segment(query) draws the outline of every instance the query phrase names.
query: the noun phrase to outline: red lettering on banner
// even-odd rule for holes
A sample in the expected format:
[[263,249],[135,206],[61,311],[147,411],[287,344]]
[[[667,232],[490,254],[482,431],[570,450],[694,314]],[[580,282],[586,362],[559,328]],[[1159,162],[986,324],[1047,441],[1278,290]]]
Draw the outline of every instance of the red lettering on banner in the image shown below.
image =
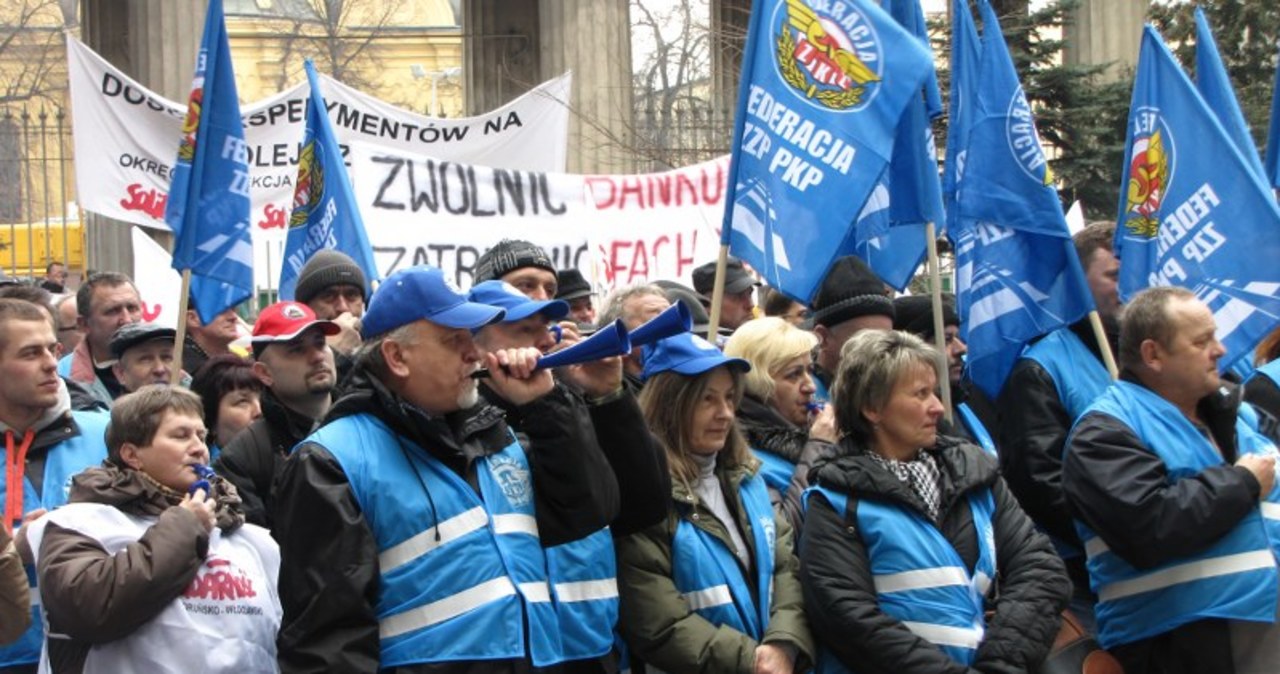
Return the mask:
[[167,202],[167,193],[162,193],[154,189],[144,189],[140,183],[134,183],[127,187],[129,198],[120,200],[121,207],[126,210],[141,211],[158,220],[163,220]]
[[263,207],[263,219],[257,222],[257,226],[262,229],[280,228],[284,228],[286,224],[286,211],[282,208],[277,207],[273,204],[268,203]]
[[721,161],[695,172],[689,169],[683,172],[646,175],[620,176],[594,176],[585,178],[591,203],[598,210],[619,209],[649,209],[718,204],[724,199],[725,171]]
[[158,303],[153,305],[149,304],[144,300],[140,299],[141,311],[143,322],[150,323],[157,319],[162,313],[162,305]]
[[231,565],[228,560],[210,559],[206,565],[212,570],[197,575],[184,593],[185,598],[209,599],[221,601],[257,597],[250,578],[240,570]]
[[652,277],[683,279],[694,265],[698,231],[693,229],[671,236],[661,235],[652,240],[638,239],[617,239],[599,247],[603,262],[605,281],[611,287],[630,285],[648,280]]

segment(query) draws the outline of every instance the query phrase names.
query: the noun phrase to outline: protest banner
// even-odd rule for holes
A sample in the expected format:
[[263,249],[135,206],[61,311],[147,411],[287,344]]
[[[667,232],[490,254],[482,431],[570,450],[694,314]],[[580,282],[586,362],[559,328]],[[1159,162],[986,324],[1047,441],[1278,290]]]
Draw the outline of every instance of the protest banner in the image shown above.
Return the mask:
[[727,157],[663,173],[628,175],[578,175],[510,170],[470,165],[355,143],[349,155],[354,191],[381,274],[385,277],[399,268],[424,263],[439,267],[462,288],[470,287],[475,262],[490,246],[505,238],[525,239],[544,247],[559,268],[574,267],[594,271],[597,288],[603,290],[653,280],[674,280],[689,284],[693,268],[714,258],[724,206]]
[[[173,149],[179,136],[187,105],[166,99],[133,80],[77,40],[68,37],[68,59],[78,199],[84,210],[146,227],[167,229],[163,219],[173,167]],[[570,76],[566,74],[543,84],[501,108],[471,118],[437,119],[403,110],[320,75],[321,86],[338,142],[344,147],[354,140],[465,162],[519,170],[564,171],[566,157]],[[242,106],[249,168],[256,286],[272,287],[279,275],[280,255],[297,173],[298,149],[303,141],[308,95],[306,82],[261,101]]]

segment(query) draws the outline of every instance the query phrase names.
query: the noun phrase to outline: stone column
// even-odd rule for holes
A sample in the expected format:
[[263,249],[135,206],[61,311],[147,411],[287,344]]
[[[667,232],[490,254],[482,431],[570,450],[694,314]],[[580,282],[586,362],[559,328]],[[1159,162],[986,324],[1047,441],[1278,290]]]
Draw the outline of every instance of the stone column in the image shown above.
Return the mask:
[[499,2],[492,0],[464,0],[462,12],[465,110],[467,115],[476,115],[500,106],[528,91],[541,80],[538,64],[539,52],[538,5],[537,1]]
[[1068,64],[1112,64],[1105,73],[1106,78],[1117,79],[1123,76],[1127,70],[1136,66],[1145,16],[1150,4],[1149,0],[1083,0],[1075,12],[1073,23],[1067,27],[1064,57]]
[[[185,102],[190,90],[196,54],[199,48],[208,0],[81,0],[82,40],[106,59],[146,86],[175,101]],[[113,270],[133,274],[133,259],[128,224],[92,214],[86,214],[86,237],[88,264],[94,270]],[[146,230],[166,245],[172,240],[169,235]]]
[[467,114],[478,114],[508,102],[537,84],[569,70],[573,71],[568,157],[569,172],[627,172],[634,164],[629,146],[632,121],[632,101],[629,9],[627,0],[464,0],[463,24]]
[[633,110],[633,90],[631,68],[631,42],[629,5],[627,0],[542,0],[539,4],[540,70],[543,80],[572,69],[574,78],[571,99],[572,113],[569,132],[568,171],[581,173],[623,173],[631,171],[635,161],[631,145]]

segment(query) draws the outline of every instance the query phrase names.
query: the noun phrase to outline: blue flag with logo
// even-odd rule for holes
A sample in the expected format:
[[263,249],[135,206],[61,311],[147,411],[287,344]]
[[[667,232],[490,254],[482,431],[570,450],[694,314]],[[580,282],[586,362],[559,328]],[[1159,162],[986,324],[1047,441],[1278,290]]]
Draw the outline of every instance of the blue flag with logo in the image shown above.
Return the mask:
[[851,234],[856,219],[888,164],[896,131],[908,103],[920,97],[921,88],[932,69],[931,58],[920,42],[869,0],[760,0],[753,5],[744,60],[728,184],[729,195],[721,241],[764,276],[770,285],[807,303]]
[[1273,98],[1271,106],[1269,128],[1266,151],[1265,171],[1269,184],[1274,188],[1280,189],[1280,57],[1278,57],[1275,79],[1273,85]]
[[1280,319],[1280,269],[1272,262],[1280,258],[1280,211],[1268,186],[1264,185],[1212,110],[1200,96],[1155,29],[1148,25],[1144,30],[1130,110],[1116,236],[1116,249],[1121,262],[1119,291],[1123,300],[1150,286],[1177,285],[1190,289],[1213,310],[1219,338],[1229,352],[1218,364],[1224,370],[1249,353]]
[[948,230],[955,227],[958,216],[956,205],[956,189],[958,178],[962,175],[968,146],[968,137],[981,54],[981,43],[967,0],[952,0],[952,27],[950,61],[950,84],[946,146],[942,186],[943,199]]
[[970,379],[990,396],[997,397],[1023,346],[1030,340],[1082,318],[1093,306],[1039,139],[1032,115],[992,7],[984,0],[979,3],[983,21],[979,77],[961,79],[962,84],[977,87],[969,96],[973,103],[965,167],[957,182],[957,222],[951,234],[956,250],[957,303],[964,339],[969,345],[968,364]]
[[191,269],[197,309],[202,321],[210,321],[224,310],[250,297],[253,292],[253,251],[250,239],[250,207],[248,157],[221,0],[210,0],[194,78],[164,217],[175,237],[172,267],[177,270]]
[[[931,69],[921,94],[909,102],[897,128],[890,162],[858,217],[853,238],[840,253],[858,255],[890,286],[902,291],[909,284],[927,253],[927,223],[932,222],[940,229],[946,226],[931,119],[942,111],[935,72]],[[923,14],[918,0],[886,0],[883,6],[902,27],[912,33],[926,50],[931,52]]]
[[1242,156],[1256,173],[1265,180],[1266,174],[1245,117],[1240,107],[1228,74],[1222,60],[1203,8],[1197,6],[1194,11],[1196,27],[1196,87],[1210,109],[1214,112]]
[[281,299],[292,300],[300,271],[313,254],[322,249],[334,249],[344,253],[353,259],[371,283],[380,279],[366,231],[355,201],[344,161],[328,116],[315,69],[311,61],[305,63],[310,89],[305,135],[300,152],[293,208],[289,222],[279,285]]

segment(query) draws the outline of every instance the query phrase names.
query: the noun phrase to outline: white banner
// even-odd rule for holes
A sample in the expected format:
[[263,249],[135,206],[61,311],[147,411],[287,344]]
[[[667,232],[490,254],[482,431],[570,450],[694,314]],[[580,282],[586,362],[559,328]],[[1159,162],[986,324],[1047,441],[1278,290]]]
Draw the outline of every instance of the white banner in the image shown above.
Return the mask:
[[[170,178],[186,104],[170,101],[140,85],[74,38],[68,37],[68,60],[79,201],[82,209],[143,226],[167,230],[163,218]],[[418,152],[440,158],[518,170],[564,171],[566,156],[570,74],[547,82],[503,107],[477,117],[453,119],[432,118],[405,111],[321,75],[321,85],[339,143],[366,142],[397,151]],[[292,202],[298,147],[303,137],[308,93],[305,83],[262,101],[242,106],[250,163],[256,282],[259,288],[276,285],[285,227]]]
[[134,259],[133,279],[141,297],[143,320],[176,329],[180,307],[181,275],[172,268],[171,254],[138,227],[130,227]]
[[692,268],[715,259],[719,246],[718,231],[722,221],[728,156],[666,173],[593,176],[506,170],[458,163],[353,142],[349,156],[354,190],[379,266],[384,276],[402,267],[425,263],[443,268],[462,288],[470,287],[475,263],[482,253],[503,238],[527,239],[547,249],[559,268],[575,267],[594,275],[598,289],[607,290],[646,281],[675,280],[690,285]]

